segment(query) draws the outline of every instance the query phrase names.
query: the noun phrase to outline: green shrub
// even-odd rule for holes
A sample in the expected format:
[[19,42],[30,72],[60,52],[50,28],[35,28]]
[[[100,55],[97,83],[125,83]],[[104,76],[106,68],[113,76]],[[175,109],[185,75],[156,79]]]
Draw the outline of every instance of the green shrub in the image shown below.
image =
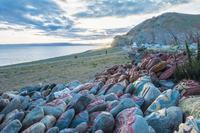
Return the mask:
[[188,61],[184,64],[181,66],[177,67],[177,68],[174,75],[176,80],[178,81],[184,79],[191,79],[195,80],[200,81],[200,41],[198,38],[197,45],[197,57],[192,57],[192,55],[188,45],[187,42],[185,43],[187,55],[188,57]]

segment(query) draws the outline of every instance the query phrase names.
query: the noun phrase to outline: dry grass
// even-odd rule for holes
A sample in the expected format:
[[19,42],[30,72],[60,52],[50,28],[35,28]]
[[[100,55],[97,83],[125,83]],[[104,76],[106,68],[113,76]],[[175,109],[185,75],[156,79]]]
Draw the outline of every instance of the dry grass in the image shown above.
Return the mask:
[[129,62],[129,60],[126,53],[120,49],[118,48],[108,48],[107,51],[107,55],[106,53],[106,49],[99,50],[93,51],[89,51],[79,54],[77,54],[66,56],[34,62],[4,67],[0,67],[0,91],[11,90],[17,89],[21,87],[26,86],[41,84],[54,83],[65,83],[74,80],[80,80],[81,82],[85,82],[92,79],[96,73],[102,71],[106,67],[111,66],[115,64],[124,64]]

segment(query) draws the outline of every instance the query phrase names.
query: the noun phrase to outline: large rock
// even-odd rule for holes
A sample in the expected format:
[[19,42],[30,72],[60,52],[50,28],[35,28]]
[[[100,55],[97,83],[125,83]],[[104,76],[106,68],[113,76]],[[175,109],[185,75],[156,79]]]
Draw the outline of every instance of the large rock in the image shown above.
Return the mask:
[[135,107],[131,107],[133,108],[129,108],[122,111],[116,116],[116,125],[115,132],[118,133],[151,133],[151,129],[148,125],[146,121],[143,117],[143,113],[142,112],[139,108]]
[[40,122],[41,122],[45,125],[46,129],[48,129],[54,126],[55,122],[56,122],[56,118],[54,116],[50,115],[46,115]]
[[199,133],[200,131],[200,119],[195,119],[191,116],[189,117],[188,117],[185,123],[181,123],[179,126],[179,128],[178,132],[174,132],[177,133],[187,133],[185,132],[190,133]]
[[19,97],[12,99],[11,102],[9,102],[5,108],[1,111],[1,113],[6,114],[16,109],[22,109],[23,107],[21,101]]
[[94,101],[87,106],[87,109],[89,113],[95,112],[98,111],[105,111],[107,107],[107,104],[104,100],[98,99]]
[[110,111],[113,116],[115,117],[118,113],[127,108],[135,107],[136,105],[134,101],[130,98],[125,98],[121,100],[117,106],[116,106]]
[[37,107],[35,108],[28,113],[25,117],[22,123],[24,128],[26,128],[35,123],[41,120],[44,116],[44,111],[42,107]]
[[104,83],[102,82],[100,82],[98,83],[90,89],[90,93],[95,95],[95,93],[96,95],[98,91],[103,87]]
[[49,129],[48,129],[46,133],[58,133],[59,132],[59,128],[57,127],[53,127]]
[[183,114],[182,110],[178,107],[174,107],[176,106],[167,108],[165,108],[156,112],[154,112],[147,116],[145,118],[149,125],[153,127],[156,132],[161,133],[171,133],[176,130],[178,129],[179,124],[181,124],[183,120]]
[[174,89],[178,90],[180,92],[181,96],[185,96],[196,95],[200,95],[200,86],[199,82],[197,82],[193,80],[184,80],[182,81],[175,86]]
[[113,132],[113,130],[115,123],[114,117],[108,112],[103,112],[99,114],[94,121],[93,127],[92,130],[93,133],[98,130],[101,130],[105,132],[105,133],[109,133]]
[[53,102],[48,103],[45,105],[43,107],[45,115],[52,115],[56,117],[57,118],[66,110],[66,106],[67,106],[65,102],[63,100],[59,99],[56,99],[52,101]]
[[145,113],[145,114],[149,114],[156,111],[161,109],[163,108],[167,108],[171,106],[175,106],[177,105],[180,98],[180,95],[178,91],[176,90],[172,90],[170,89],[165,91],[160,95],[155,99],[155,100],[147,109]]
[[107,92],[106,94],[114,93],[118,96],[124,95],[123,94],[125,87],[118,83],[118,84],[113,85]]
[[82,112],[81,112],[75,116],[71,123],[71,126],[70,127],[74,128],[83,122],[84,122],[88,123],[89,121],[89,115],[88,111],[84,111]]
[[14,121],[10,121],[1,131],[1,133],[18,133],[22,127],[22,125],[20,121],[18,120],[12,120]]
[[56,126],[61,130],[65,128],[68,128],[70,126],[71,122],[74,117],[75,113],[75,110],[74,109],[70,109],[68,110],[61,115],[57,121]]
[[200,97],[198,96],[194,96],[196,97],[190,97],[183,99],[179,102],[179,105],[183,110],[186,114],[187,116],[191,116],[190,115],[194,117],[195,118],[200,118]]
[[44,133],[45,131],[45,125],[41,122],[37,122],[39,123],[36,123],[31,126],[23,131],[22,133]]
[[25,115],[23,111],[20,111],[16,109],[17,110],[15,110],[11,112],[6,115],[3,122],[2,122],[0,126],[0,130],[7,125],[8,125],[9,122],[15,120],[17,120],[22,121]]
[[143,88],[146,83],[151,82],[151,78],[148,76],[144,76],[142,77],[141,77],[134,82],[133,84],[134,88],[133,86],[134,89],[133,94],[137,96],[138,96],[140,92],[141,92]]
[[139,94],[140,97],[143,97],[145,102],[144,101],[143,109],[146,110],[149,105],[161,94],[160,90],[151,83],[149,82],[150,83],[146,83],[143,88],[142,90]]
[[77,113],[78,113],[84,110],[91,101],[92,99],[88,96],[90,95],[84,94],[78,94],[74,95],[70,102],[68,106],[70,107],[68,108],[74,108],[76,112]]
[[86,133],[88,128],[88,124],[86,122],[82,122],[82,123],[78,125],[75,129],[75,132],[80,133]]

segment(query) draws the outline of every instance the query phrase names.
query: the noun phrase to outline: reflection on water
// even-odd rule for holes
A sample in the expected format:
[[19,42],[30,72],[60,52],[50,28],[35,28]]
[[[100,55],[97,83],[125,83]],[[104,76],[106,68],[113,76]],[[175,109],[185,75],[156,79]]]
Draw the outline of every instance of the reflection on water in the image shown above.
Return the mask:
[[8,65],[21,63],[34,61],[39,60],[56,57],[78,53],[93,49],[96,49],[102,47],[101,45],[62,45],[64,44],[59,45],[55,44],[57,45],[0,45],[0,66],[3,66]]

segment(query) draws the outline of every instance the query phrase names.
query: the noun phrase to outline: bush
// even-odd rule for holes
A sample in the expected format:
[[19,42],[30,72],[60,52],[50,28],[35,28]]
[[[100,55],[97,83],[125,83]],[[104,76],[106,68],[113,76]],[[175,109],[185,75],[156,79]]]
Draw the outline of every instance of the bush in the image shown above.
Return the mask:
[[195,80],[200,81],[200,40],[198,37],[197,42],[197,55],[196,57],[192,57],[191,52],[188,46],[187,42],[185,43],[187,55],[188,55],[188,61],[184,64],[182,66],[178,66],[175,72],[175,79],[178,80],[187,79],[191,79]]

